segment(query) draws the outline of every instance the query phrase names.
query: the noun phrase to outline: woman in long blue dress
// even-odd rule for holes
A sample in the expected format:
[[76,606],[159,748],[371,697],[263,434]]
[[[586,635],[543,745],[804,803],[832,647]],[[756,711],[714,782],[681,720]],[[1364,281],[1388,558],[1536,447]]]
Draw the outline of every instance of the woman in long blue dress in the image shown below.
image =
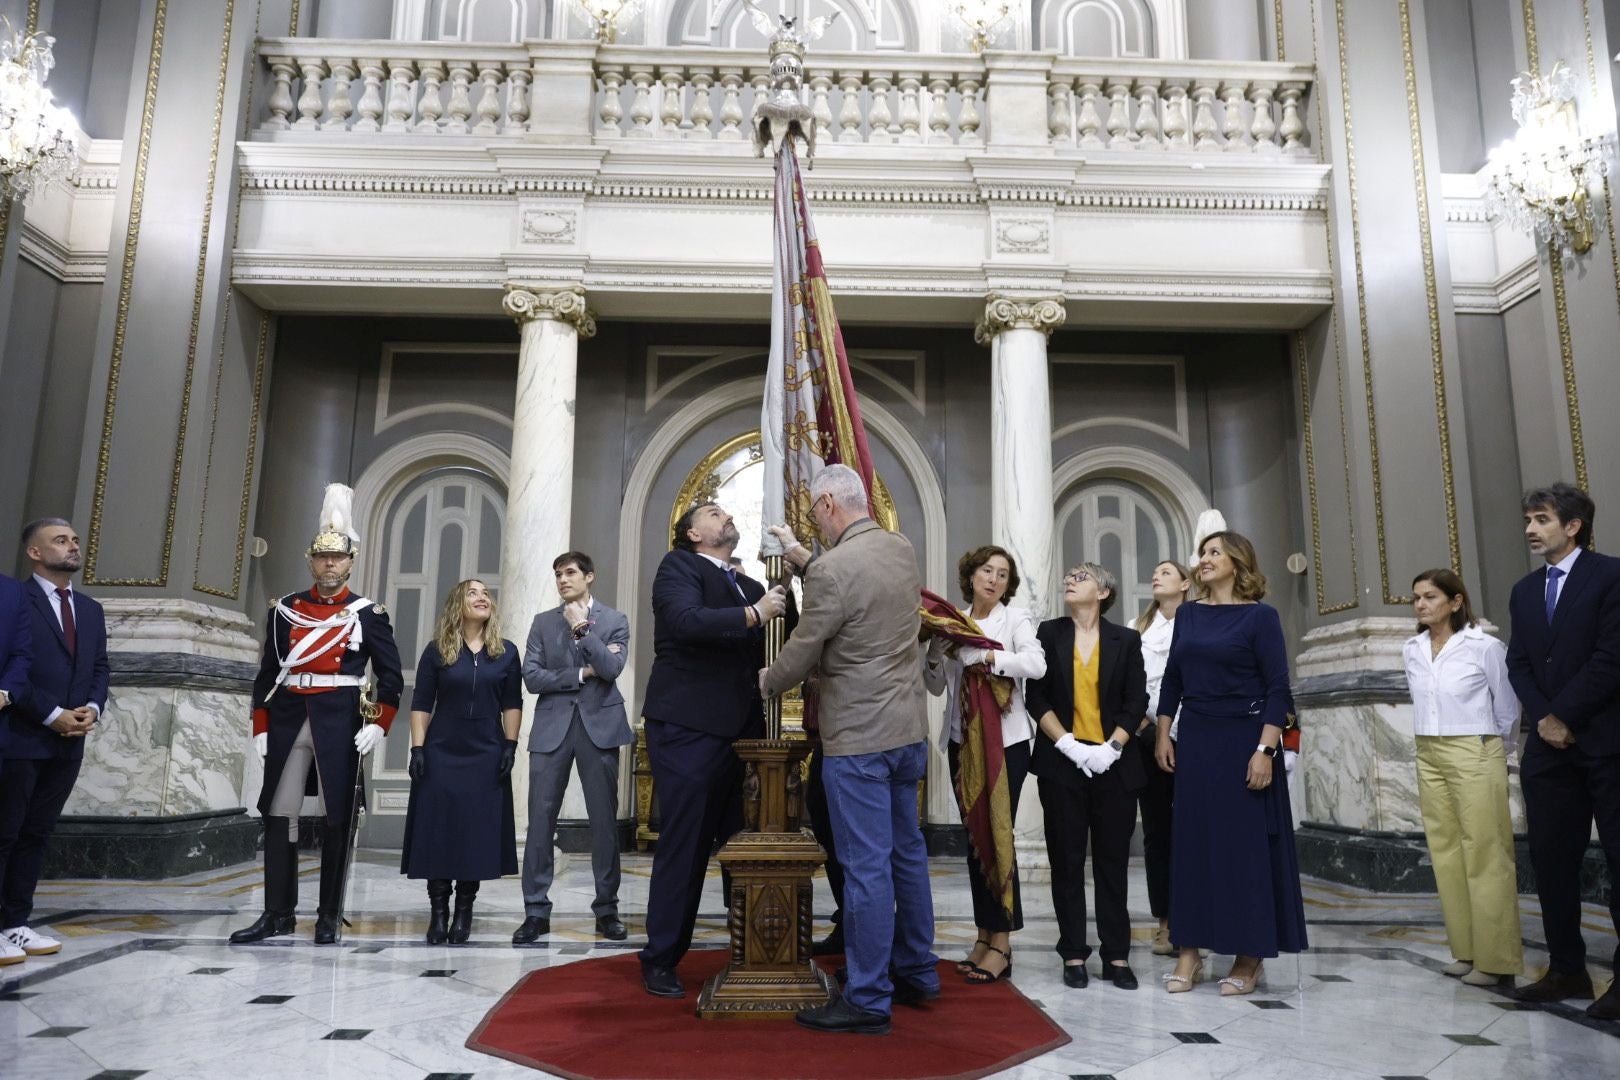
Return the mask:
[[[1308,947],[1281,740],[1291,707],[1286,648],[1277,610],[1260,602],[1267,586],[1250,541],[1234,532],[1217,532],[1200,544],[1196,573],[1201,599],[1179,609],[1158,704],[1158,756],[1162,768],[1175,773],[1169,933],[1179,952],[1175,972],[1164,977],[1170,993],[1189,991],[1203,974],[1199,948],[1235,956],[1231,972],[1221,982],[1222,995],[1252,993],[1262,976],[1261,959]],[[1180,706],[1178,741],[1169,740],[1169,727]]]
[[[521,652],[512,642],[501,639],[494,599],[483,582],[469,579],[456,585],[445,600],[434,639],[422,653],[415,680],[411,711],[410,790],[400,871],[414,879],[426,879],[430,905],[428,944],[462,944],[470,937],[472,911],[480,882],[518,872],[510,773],[515,761],[521,710]],[[456,888],[455,919],[448,917],[452,880]]]

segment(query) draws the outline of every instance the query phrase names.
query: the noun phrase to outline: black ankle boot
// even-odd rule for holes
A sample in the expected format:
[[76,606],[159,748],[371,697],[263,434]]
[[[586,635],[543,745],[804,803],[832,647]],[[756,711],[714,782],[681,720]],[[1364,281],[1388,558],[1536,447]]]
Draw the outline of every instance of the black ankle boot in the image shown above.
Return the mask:
[[264,817],[265,908],[260,917],[250,926],[229,935],[232,944],[253,943],[271,937],[289,934],[294,932],[297,882],[296,873],[296,848],[288,841],[289,829],[288,818]]
[[457,881],[456,886],[456,894],[453,917],[448,933],[449,944],[464,944],[469,939],[472,920],[472,911],[480,883],[476,881]]
[[449,879],[428,879],[427,888],[430,904],[430,921],[426,936],[426,942],[431,945],[440,945],[445,943],[448,936],[449,902],[451,891],[451,883]]
[[329,824],[323,841],[321,866],[319,902],[314,940],[316,944],[334,944],[338,939],[342,915],[344,873],[348,856],[348,836]]

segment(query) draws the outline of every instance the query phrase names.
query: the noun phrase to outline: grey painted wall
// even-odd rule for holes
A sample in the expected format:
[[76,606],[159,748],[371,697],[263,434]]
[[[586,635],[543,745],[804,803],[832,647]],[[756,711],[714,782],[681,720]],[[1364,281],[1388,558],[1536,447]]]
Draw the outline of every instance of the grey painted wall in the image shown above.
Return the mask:
[[1457,320],[1461,362],[1465,375],[1462,392],[1468,419],[1468,454],[1473,467],[1473,485],[1480,564],[1464,576],[1474,595],[1476,613],[1502,626],[1507,626],[1508,599],[1513,583],[1530,568],[1525,547],[1519,540],[1519,495],[1524,485],[1520,471],[1519,450],[1505,318],[1497,315],[1458,315]]
[[309,36],[336,38],[363,39],[386,39],[390,37],[394,0],[316,0],[313,16],[313,28]]
[[1191,0],[1186,5],[1186,17],[1189,43],[1189,56],[1194,59],[1223,60],[1251,60],[1274,59],[1275,45],[1267,40],[1268,18],[1262,14],[1263,0]]
[[[59,283],[30,263],[18,258],[14,264],[9,325],[3,367],[5,394],[0,396],[0,456],[9,466],[0,472],[0,521],[19,524],[23,521],[36,432],[35,417],[40,408],[50,367]],[[71,429],[46,435],[44,452],[76,460],[78,453],[77,432]],[[0,535],[0,551],[14,552],[16,538],[8,525],[6,535]],[[11,566],[11,558],[0,560],[0,566]],[[74,436],[73,444],[65,443],[65,436]]]
[[58,103],[70,109],[86,133],[96,138],[122,138],[140,6],[128,0],[49,0],[41,6],[40,27],[57,38],[53,51],[57,63],[47,83]]
[[1487,149],[1484,140],[1478,67],[1476,61],[1471,0],[1425,0],[1423,9],[1430,47],[1430,81],[1436,109],[1441,168],[1448,172],[1473,172],[1484,164]]

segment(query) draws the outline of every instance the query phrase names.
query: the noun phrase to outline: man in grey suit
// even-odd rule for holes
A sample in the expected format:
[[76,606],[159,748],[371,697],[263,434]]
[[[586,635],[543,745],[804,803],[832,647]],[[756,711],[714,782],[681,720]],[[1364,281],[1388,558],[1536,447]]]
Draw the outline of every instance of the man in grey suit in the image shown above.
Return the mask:
[[572,767],[577,764],[590,824],[597,932],[605,938],[622,941],[628,934],[617,913],[620,866],[617,833],[617,800],[619,748],[633,741],[624,703],[615,681],[625,665],[630,635],[627,616],[591,598],[595,564],[587,554],[572,550],[557,557],[552,565],[562,605],[535,616],[526,645],[522,670],[527,688],[538,696],[530,739],[529,827],[523,869],[525,919],[512,936],[514,945],[525,945],[550,932],[550,889],[554,874],[553,840],[558,816]]

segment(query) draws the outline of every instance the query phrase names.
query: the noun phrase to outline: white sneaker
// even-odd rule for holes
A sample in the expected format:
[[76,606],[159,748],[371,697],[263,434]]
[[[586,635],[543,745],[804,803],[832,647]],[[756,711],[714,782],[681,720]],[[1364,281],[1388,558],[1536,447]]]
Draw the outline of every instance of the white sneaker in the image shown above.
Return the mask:
[[0,936],[0,967],[23,962],[26,958],[26,953],[4,936]]
[[1,930],[0,935],[12,945],[20,949],[28,956],[38,956],[59,953],[63,945],[60,941],[37,932],[25,925]]

